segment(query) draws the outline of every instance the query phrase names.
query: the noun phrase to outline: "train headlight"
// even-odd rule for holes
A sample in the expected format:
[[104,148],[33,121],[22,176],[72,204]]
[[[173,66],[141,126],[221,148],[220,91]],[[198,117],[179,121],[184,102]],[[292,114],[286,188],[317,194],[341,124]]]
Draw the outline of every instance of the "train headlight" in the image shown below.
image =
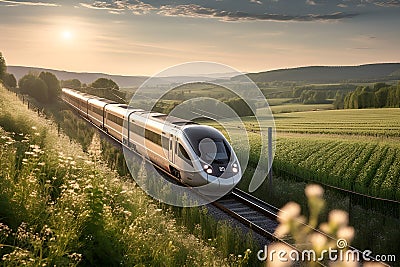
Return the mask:
[[233,163],[232,166],[232,170],[234,173],[238,173],[238,164],[237,163]]
[[202,166],[204,167],[202,168],[207,172],[205,173],[212,174],[213,171],[211,166],[206,164]]

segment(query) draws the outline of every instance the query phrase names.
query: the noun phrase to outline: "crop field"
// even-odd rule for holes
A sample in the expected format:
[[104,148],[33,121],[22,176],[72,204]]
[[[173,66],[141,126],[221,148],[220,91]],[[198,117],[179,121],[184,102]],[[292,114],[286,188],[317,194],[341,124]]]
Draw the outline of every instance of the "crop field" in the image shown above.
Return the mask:
[[271,111],[275,114],[283,113],[300,112],[307,111],[326,110],[333,109],[333,105],[331,104],[290,104],[274,105],[275,100],[273,99],[272,98],[271,105]]
[[315,139],[301,137],[299,138],[286,138],[278,140],[276,148],[276,156],[274,162],[274,168],[302,178],[306,180],[316,181],[369,195],[391,199],[400,200],[400,144],[394,144],[370,142],[366,141]]
[[[398,141],[400,134],[400,109],[367,109],[365,110],[334,110],[287,113],[274,115],[277,135],[275,156],[273,165],[274,169],[307,181],[315,181],[373,196],[396,200],[400,200],[400,145]],[[249,163],[254,168],[258,161],[260,150],[260,139],[254,118],[247,117],[242,119],[248,132],[251,147]],[[234,133],[237,125],[223,124]],[[213,123],[214,127],[222,127]]]
[[382,137],[400,137],[400,109],[396,108],[384,108],[382,109],[358,109],[332,110],[308,112],[302,112],[279,114],[274,115],[275,121],[278,132],[285,133],[320,134],[351,135]]
[[400,149],[397,137],[400,137],[400,109],[366,109],[362,110],[338,110],[281,114],[276,115],[275,119],[278,137],[274,167],[307,180],[313,180],[370,195],[386,198],[400,200]]

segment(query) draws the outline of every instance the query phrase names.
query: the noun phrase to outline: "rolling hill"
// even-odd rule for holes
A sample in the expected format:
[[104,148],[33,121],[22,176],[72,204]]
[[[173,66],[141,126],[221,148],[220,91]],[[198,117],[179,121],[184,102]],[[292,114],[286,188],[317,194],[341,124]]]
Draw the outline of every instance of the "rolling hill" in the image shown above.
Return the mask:
[[142,76],[133,76],[113,75],[101,73],[85,73],[73,72],[57,70],[41,68],[34,67],[16,66],[8,66],[7,69],[8,72],[14,74],[17,80],[18,80],[23,76],[30,72],[39,73],[42,71],[46,71],[51,72],[56,75],[58,79],[62,80],[75,79],[79,79],[83,83],[89,84],[99,78],[105,78],[114,80],[120,87],[136,87],[141,85],[148,77]]
[[[248,75],[253,81],[258,82],[289,81],[298,82],[321,83],[332,83],[355,82],[370,82],[392,80],[400,79],[400,63],[381,63],[377,64],[371,64],[356,66],[314,66],[285,69],[281,69],[256,73],[249,73]],[[239,79],[239,77],[235,77],[232,79]]]

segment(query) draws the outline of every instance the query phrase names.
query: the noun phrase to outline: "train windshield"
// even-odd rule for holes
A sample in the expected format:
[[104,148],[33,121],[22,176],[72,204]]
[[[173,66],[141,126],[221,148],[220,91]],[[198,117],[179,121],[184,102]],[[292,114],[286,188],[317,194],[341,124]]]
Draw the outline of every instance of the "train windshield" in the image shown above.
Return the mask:
[[184,129],[183,131],[190,144],[197,155],[204,161],[208,163],[215,161],[224,162],[229,161],[230,155],[231,154],[229,145],[222,134],[213,128],[209,127],[199,126],[194,126]]

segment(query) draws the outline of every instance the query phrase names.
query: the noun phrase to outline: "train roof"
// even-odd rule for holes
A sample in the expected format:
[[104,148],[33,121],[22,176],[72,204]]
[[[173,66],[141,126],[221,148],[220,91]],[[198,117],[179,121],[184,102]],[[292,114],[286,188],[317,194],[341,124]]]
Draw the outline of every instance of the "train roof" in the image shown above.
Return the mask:
[[181,126],[182,126],[190,124],[197,124],[189,120],[182,119],[177,117],[167,115],[165,114],[159,113],[151,117],[153,118],[153,119],[164,123],[166,122],[174,125]]
[[68,93],[85,99],[90,101],[90,103],[95,104],[100,106],[104,106],[104,104],[108,104],[106,110],[120,114],[125,117],[126,114],[133,112],[138,115],[143,117],[154,121],[160,123],[166,123],[179,128],[188,125],[199,125],[192,121],[172,116],[167,115],[167,114],[149,111],[146,111],[142,109],[136,109],[128,105],[124,104],[119,104],[116,102],[108,99],[102,98],[75,90],[67,88],[63,88],[62,91],[68,91]]

